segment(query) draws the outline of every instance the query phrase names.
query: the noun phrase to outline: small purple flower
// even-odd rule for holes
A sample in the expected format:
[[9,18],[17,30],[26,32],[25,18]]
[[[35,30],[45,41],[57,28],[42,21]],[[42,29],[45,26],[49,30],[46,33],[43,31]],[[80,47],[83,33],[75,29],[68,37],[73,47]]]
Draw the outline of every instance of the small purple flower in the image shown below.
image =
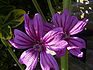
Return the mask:
[[[78,20],[77,17],[73,16],[71,16],[68,10],[64,10],[63,14],[61,14],[57,13],[53,15],[52,20],[54,28],[57,27],[61,27],[63,30],[61,36],[62,34],[62,40],[63,38],[66,42],[67,40],[68,46],[67,44],[67,48],[70,52],[71,53],[76,56],[78,57],[82,57],[83,56],[83,52],[79,51],[83,48],[85,48],[85,43],[83,39],[77,37],[73,37],[73,35],[78,33],[82,31],[85,27],[87,23],[88,19],[84,19],[81,21]],[[60,53],[63,51],[58,52]]]
[[[62,28],[56,28],[50,31],[46,34],[44,36],[44,29],[43,25],[44,21],[42,20],[41,15],[37,13],[36,15],[35,13],[34,19],[30,19],[28,15],[29,14],[25,14],[24,16],[25,22],[25,30],[27,34],[26,34],[23,32],[19,30],[15,29],[14,31],[14,35],[15,35],[14,39],[13,39],[9,41],[15,48],[20,49],[29,49],[25,51],[24,51],[20,57],[19,61],[21,64],[25,64],[26,65],[26,69],[24,70],[33,70],[36,66],[39,59],[40,57],[40,63],[42,70],[51,70],[49,69],[59,70],[59,69],[58,65],[56,61],[50,53],[47,53],[47,49],[50,49],[51,47],[51,50],[58,51],[64,49],[67,44],[66,41],[62,40],[60,40],[60,36],[58,35],[61,30],[62,32]],[[63,44],[63,48],[62,46]]]

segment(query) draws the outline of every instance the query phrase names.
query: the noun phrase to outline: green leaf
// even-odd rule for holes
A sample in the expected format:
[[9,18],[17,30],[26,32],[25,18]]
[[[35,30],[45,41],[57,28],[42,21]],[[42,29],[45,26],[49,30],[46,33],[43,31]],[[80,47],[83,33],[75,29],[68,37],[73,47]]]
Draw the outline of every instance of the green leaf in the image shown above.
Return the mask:
[[0,29],[2,27],[5,17],[6,16],[2,16],[1,14],[0,19]]
[[58,6],[59,0],[53,0],[56,6],[57,4]]
[[18,26],[22,23],[24,19],[23,14],[27,13],[23,10],[21,9],[16,9],[12,11],[6,16],[6,17],[4,21],[5,26],[6,25],[10,25],[13,29],[14,28]]
[[7,40],[11,39],[12,35],[11,27],[9,26],[6,27],[1,30],[0,31],[0,38],[2,39],[6,39]]
[[14,9],[16,10],[12,10],[7,16],[0,16],[0,38],[8,40],[11,39],[12,35],[11,27],[12,28],[14,28],[18,26],[22,23],[24,19],[23,14],[27,13],[23,10],[21,9]]
[[12,35],[12,34],[10,26],[5,26],[7,27],[1,28],[5,25],[3,23],[5,19],[5,16],[0,16],[0,38],[5,39],[10,39]]
[[2,38],[2,34],[0,30],[0,38]]

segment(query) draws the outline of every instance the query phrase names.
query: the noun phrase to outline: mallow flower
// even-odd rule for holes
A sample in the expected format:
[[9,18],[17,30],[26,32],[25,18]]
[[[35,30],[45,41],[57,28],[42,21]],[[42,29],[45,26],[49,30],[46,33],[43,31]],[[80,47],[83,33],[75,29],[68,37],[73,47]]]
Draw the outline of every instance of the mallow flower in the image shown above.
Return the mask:
[[48,70],[52,69],[55,70],[59,70],[58,64],[57,63],[53,56],[48,52],[47,53],[47,49],[51,48],[52,52],[54,49],[54,51],[58,51],[64,49],[67,44],[66,41],[62,40],[60,40],[60,36],[58,34],[63,30],[60,28],[56,28],[52,30],[51,29],[48,33],[44,34],[44,26],[43,28],[44,21],[43,21],[41,16],[38,12],[37,15],[36,13],[33,19],[30,19],[28,15],[29,14],[24,14],[24,18],[25,26],[24,24],[25,28],[26,34],[23,32],[17,29],[14,30],[14,38],[9,41],[15,48],[20,49],[26,49],[22,54],[19,59],[19,61],[21,64],[25,64],[26,65],[26,69],[24,70],[34,70],[38,62],[40,62],[40,67],[41,65],[42,70]]
[[[68,43],[67,47],[67,51],[68,49],[70,53],[78,57],[82,57],[83,56],[83,52],[80,51],[82,50],[80,49],[85,48],[86,45],[84,40],[78,37],[75,37],[74,35],[82,31],[85,27],[87,23],[88,19],[84,19],[80,21],[81,20],[76,19],[78,18],[74,16],[71,16],[69,11],[66,9],[63,11],[63,14],[59,13],[55,13],[52,17],[52,21],[53,25],[54,28],[61,27],[62,29],[61,36],[62,34],[62,39],[63,39]],[[61,54],[62,52],[63,51],[58,52]]]

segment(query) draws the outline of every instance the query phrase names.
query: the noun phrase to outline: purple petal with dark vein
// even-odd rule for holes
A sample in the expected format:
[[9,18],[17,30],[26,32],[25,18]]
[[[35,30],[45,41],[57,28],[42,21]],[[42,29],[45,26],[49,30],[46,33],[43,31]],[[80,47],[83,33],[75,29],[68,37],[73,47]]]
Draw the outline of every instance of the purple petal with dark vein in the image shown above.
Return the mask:
[[53,37],[51,40],[52,35],[51,37],[50,35],[50,41],[46,42],[45,43],[45,44],[50,45],[56,44],[57,43],[61,41],[62,41],[62,33],[58,33],[54,36]]
[[85,27],[88,21],[88,19],[84,19],[84,20],[78,22],[70,31],[70,35],[73,35],[78,33],[82,31]]
[[49,31],[54,28],[52,23],[47,23],[47,22],[43,24],[44,28],[44,33],[45,31],[44,35],[45,34]]
[[68,45],[67,49],[69,50],[74,49],[81,49],[86,47],[86,44],[84,40],[80,38],[76,37],[70,37],[70,39],[68,41]]
[[63,49],[64,47],[65,49],[68,43],[64,40],[61,39],[61,35],[59,34],[55,36],[54,39],[49,42],[45,44],[45,46],[54,51],[58,51]]
[[56,61],[53,57],[52,55],[48,54],[47,53],[43,51],[43,52],[40,53],[40,63],[42,70],[51,70],[49,69],[59,70],[59,69],[58,65]]
[[25,51],[24,51],[20,57],[19,61],[21,64],[25,64],[26,66],[26,70],[34,70],[37,64],[38,60],[39,53],[33,49],[29,49]]
[[59,28],[56,28],[52,30],[45,34],[45,37],[44,35],[43,39],[46,43],[49,42],[51,41],[49,40],[51,40],[57,35],[61,33],[63,33],[63,29],[61,27],[57,27]]
[[34,20],[33,18],[35,32],[38,39],[42,38],[43,34],[43,21],[41,16],[38,12],[36,15],[35,13]]
[[52,43],[49,43],[46,47],[50,49],[51,50],[55,51],[57,56],[60,57],[64,55],[66,51],[67,45],[69,43],[65,42],[67,41],[61,40],[60,41]]
[[75,56],[79,57],[83,57],[83,52],[80,51],[80,49],[72,49],[68,51]]
[[67,23],[65,27],[66,27],[66,31],[68,31],[68,32],[76,25],[78,21],[77,17],[73,16],[70,16],[68,19]]
[[61,15],[61,23],[60,23],[62,26],[64,31],[65,30],[66,32],[66,27],[68,24],[70,17],[70,11],[66,9],[62,12],[64,13]]
[[61,57],[65,55],[66,53],[66,48],[61,49],[63,50],[56,51],[56,55],[57,57]]
[[31,47],[31,45],[27,44],[25,44],[25,45],[14,42],[14,39],[13,39],[9,40],[9,41],[13,47],[17,48],[18,49],[25,49]]
[[52,20],[53,24],[57,27],[62,27],[61,23],[62,24],[61,22],[61,17],[60,19],[61,15],[58,13],[57,13],[52,16]]
[[33,20],[30,19],[28,15],[29,14],[24,14],[25,27],[25,30],[28,35],[33,39],[35,39],[36,33],[35,35],[35,31],[33,25]]
[[18,39],[29,42],[29,41],[33,41],[30,37],[23,32],[17,29],[15,29],[14,32],[15,38]]
[[24,33],[22,31],[15,29],[14,31],[14,35],[15,35],[14,39],[12,39],[9,41],[14,47],[19,49],[23,49],[31,47],[32,43],[32,39]]

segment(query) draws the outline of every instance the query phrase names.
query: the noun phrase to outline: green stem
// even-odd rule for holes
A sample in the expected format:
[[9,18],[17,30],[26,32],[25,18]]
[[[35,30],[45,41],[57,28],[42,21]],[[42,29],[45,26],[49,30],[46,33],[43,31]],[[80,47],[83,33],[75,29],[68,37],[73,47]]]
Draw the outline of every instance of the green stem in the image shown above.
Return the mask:
[[72,10],[71,9],[71,0],[63,0],[63,10],[66,9]]
[[36,9],[42,16],[45,21],[46,21],[46,20],[45,16],[44,16],[42,11],[36,0],[32,0],[33,3]]
[[50,0],[47,0],[47,1],[49,8],[49,9],[51,13],[52,16],[55,12],[53,8]]
[[9,52],[13,58],[20,68],[22,70],[24,70],[24,67],[19,63],[17,58],[14,52],[12,51],[11,46],[6,40],[2,39],[1,38],[2,43],[7,47]]
[[[68,52],[67,50],[65,56],[61,57],[61,70],[68,70]],[[71,9],[71,0],[63,0],[63,10],[66,9],[72,10]]]
[[61,70],[68,70],[68,53],[66,52],[65,56],[61,57]]

